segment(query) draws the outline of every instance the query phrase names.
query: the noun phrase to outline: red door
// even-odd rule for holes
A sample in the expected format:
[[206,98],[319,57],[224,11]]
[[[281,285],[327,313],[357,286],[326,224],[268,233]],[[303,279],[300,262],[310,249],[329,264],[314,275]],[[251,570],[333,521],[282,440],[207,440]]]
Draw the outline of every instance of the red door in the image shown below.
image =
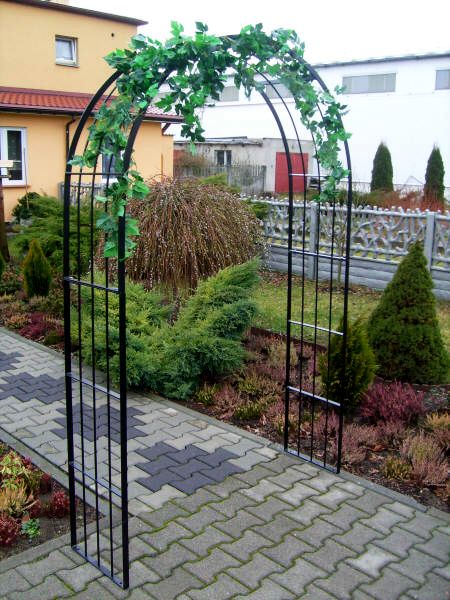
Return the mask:
[[[305,179],[303,175],[304,172],[308,173],[308,154],[303,154],[303,161],[301,153],[291,153],[291,159],[294,176],[293,177],[293,189],[294,193],[300,193],[304,191]],[[276,154],[275,177],[275,193],[286,193],[289,191],[288,172],[286,153],[278,152]]]

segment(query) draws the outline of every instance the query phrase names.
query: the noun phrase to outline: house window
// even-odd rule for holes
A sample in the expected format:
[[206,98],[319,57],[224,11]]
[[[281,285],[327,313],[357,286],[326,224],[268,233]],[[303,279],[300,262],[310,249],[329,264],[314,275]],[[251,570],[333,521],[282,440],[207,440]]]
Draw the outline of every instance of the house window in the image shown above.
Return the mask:
[[9,180],[6,176],[5,170],[3,171],[2,184],[6,186],[26,184],[26,164],[25,160],[26,146],[26,130],[22,128],[4,127],[0,127],[0,159],[5,160],[13,160],[13,165],[9,172]]
[[292,94],[288,88],[288,87],[283,84],[273,82],[272,85],[265,85],[265,91],[267,95],[270,99],[279,99],[281,95],[282,98],[292,97]]
[[221,92],[219,101],[222,102],[227,102],[238,101],[239,99],[239,91],[237,87],[235,86],[225,86]]
[[379,74],[359,76],[353,76],[343,77],[343,87],[345,88],[344,93],[350,94],[369,93],[373,93],[394,92],[396,84],[396,75],[394,72],[389,74]]
[[445,69],[443,70],[437,70],[436,73],[436,81],[435,88],[436,90],[445,89],[450,89],[450,69]]
[[55,47],[56,63],[63,65],[70,65],[72,66],[77,65],[77,40],[74,38],[60,36],[56,36],[55,41]]
[[219,166],[231,166],[232,153],[231,150],[217,150],[216,153],[216,164]]

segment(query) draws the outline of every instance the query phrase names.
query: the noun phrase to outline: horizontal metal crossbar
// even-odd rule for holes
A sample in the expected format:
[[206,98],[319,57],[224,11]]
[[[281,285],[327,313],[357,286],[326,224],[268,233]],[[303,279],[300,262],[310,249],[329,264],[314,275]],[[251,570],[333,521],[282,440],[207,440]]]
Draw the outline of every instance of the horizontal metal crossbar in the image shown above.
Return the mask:
[[288,385],[287,388],[289,391],[297,393],[308,398],[322,402],[328,405],[331,405],[340,408],[341,404],[335,401],[311,393],[293,386]]
[[108,396],[110,396],[118,400],[121,400],[120,394],[112,390],[93,382],[84,378],[80,378],[76,375],[72,373],[68,373],[67,376],[74,381],[80,382],[90,388],[100,392]]
[[74,277],[68,276],[63,279],[72,285],[77,285],[91,288],[98,289],[106,291],[113,293],[119,293],[119,289],[116,287],[108,287],[103,285],[74,278]]
[[288,252],[294,254],[300,254],[313,257],[323,258],[335,261],[339,261],[346,262],[346,257],[328,254],[314,252],[306,250],[296,248],[288,249]]
[[97,568],[105,575],[109,578],[115,583],[119,586],[123,588],[124,586],[122,580],[113,575],[112,570],[104,566],[97,560],[90,555],[82,551],[78,545],[72,546],[71,548],[78,554],[91,564]]
[[[83,471],[82,467],[75,462],[69,463],[75,470],[83,475],[92,482],[96,483],[109,492],[109,491],[121,499],[122,495],[120,489],[112,484],[111,485],[106,481],[102,478],[96,478],[86,471]],[[77,478],[75,478],[77,482],[83,485],[83,481]]]
[[340,336],[343,336],[343,333],[338,331],[326,328],[316,325],[298,321],[294,320],[289,320],[289,323],[295,325],[308,327],[322,331]]
[[289,449],[287,448],[286,453],[302,459],[306,461],[310,462],[320,467],[335,473],[337,472],[337,469],[331,465],[328,464],[323,461],[320,461],[309,455]]

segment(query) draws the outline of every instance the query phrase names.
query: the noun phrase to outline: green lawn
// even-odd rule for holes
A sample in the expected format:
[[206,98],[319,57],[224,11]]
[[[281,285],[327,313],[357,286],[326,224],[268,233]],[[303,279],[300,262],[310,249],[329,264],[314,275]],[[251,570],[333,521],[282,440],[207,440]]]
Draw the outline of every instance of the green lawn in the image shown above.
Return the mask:
[[[260,313],[254,325],[278,332],[286,332],[286,300],[287,296],[286,275],[272,273],[264,273],[255,297]],[[365,320],[369,317],[381,296],[381,292],[371,290],[367,288],[352,286],[349,295],[349,314],[351,319],[356,319],[360,317]],[[328,327],[330,296],[328,282],[319,282],[319,291],[317,295],[317,324],[324,327]],[[316,297],[315,283],[305,280],[304,297],[304,321],[314,325]],[[438,316],[445,344],[450,348],[450,306],[448,302],[437,301]],[[301,321],[302,292],[301,279],[295,276],[293,286],[293,319]],[[332,327],[337,328],[343,307],[343,293],[334,291],[332,301]],[[317,342],[326,343],[327,335],[320,332]],[[294,326],[292,334],[297,335],[300,329]],[[308,337],[312,339],[312,331]],[[306,336],[308,330],[304,330]]]

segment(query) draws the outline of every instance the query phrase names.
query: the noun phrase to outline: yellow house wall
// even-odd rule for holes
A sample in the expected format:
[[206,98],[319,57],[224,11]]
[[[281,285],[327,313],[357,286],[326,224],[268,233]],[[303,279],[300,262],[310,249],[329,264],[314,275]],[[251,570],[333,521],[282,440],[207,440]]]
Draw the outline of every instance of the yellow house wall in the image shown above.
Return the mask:
[[[71,118],[66,116],[10,114],[2,113],[0,117],[0,126],[21,127],[26,129],[26,185],[4,185],[5,213],[6,220],[11,220],[11,212],[20,197],[31,191],[54,196],[58,196],[58,184],[64,180],[66,144],[66,124]],[[137,168],[146,179],[163,175],[171,177],[173,170],[173,141],[171,135],[162,135],[160,123],[143,122],[136,140],[134,158]],[[82,137],[79,146],[81,153],[86,139]],[[76,122],[70,126],[70,135],[74,133]]]
[[[136,33],[136,26],[124,23],[46,9],[0,1],[0,85],[5,86],[93,93],[106,78],[112,74],[112,70],[103,59],[113,49],[127,47],[130,39]],[[71,37],[78,39],[78,66],[59,65],[55,63],[55,35]]]

